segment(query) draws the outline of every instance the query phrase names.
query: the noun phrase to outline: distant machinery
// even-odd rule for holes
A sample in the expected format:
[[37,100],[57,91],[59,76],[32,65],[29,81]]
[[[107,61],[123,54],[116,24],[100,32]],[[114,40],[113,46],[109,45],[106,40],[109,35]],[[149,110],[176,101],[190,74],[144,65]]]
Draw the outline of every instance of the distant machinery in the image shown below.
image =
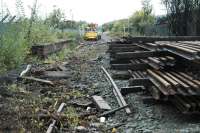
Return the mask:
[[91,23],[93,24],[88,24],[86,28],[85,26],[85,32],[83,36],[84,40],[93,40],[97,41],[97,40],[101,39],[101,35],[99,34],[97,28],[98,30],[98,26],[99,25],[95,24]]

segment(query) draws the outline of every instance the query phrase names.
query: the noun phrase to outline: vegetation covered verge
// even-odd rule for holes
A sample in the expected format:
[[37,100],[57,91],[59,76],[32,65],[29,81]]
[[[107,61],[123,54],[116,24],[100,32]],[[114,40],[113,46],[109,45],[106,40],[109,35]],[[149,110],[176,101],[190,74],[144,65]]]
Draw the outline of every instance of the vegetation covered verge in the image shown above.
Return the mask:
[[8,70],[9,70],[17,67],[25,62],[26,62],[28,55],[30,55],[30,49],[32,45],[35,45],[43,43],[48,43],[55,42],[61,39],[71,39],[75,41],[76,40],[80,39],[78,31],[78,29],[76,29],[77,25],[81,25],[85,22],[65,21],[64,18],[64,14],[60,9],[56,9],[45,19],[41,19],[38,15],[37,17],[37,13],[33,14],[33,12],[31,18],[22,18],[11,21],[5,21],[0,23],[0,75]]
[[[62,68],[65,78],[60,78],[59,76],[53,75],[46,77],[45,79],[52,82],[52,84],[30,80],[23,78],[18,80],[18,82],[11,84],[7,86],[2,86],[0,90],[1,94],[0,98],[1,100],[0,104],[1,108],[0,117],[0,132],[15,132],[24,133],[28,132],[35,133],[46,132],[50,124],[56,119],[56,123],[54,127],[53,132],[65,132],[70,133],[75,132],[79,132],[80,127],[87,127],[83,129],[83,131],[88,130],[95,131],[106,129],[101,127],[96,127],[95,123],[99,123],[99,120],[97,116],[98,111],[92,103],[91,98],[92,95],[96,94],[97,86],[97,82],[103,77],[99,75],[97,67],[102,60],[102,53],[105,49],[105,46],[100,45],[96,45],[95,47],[88,46],[78,47],[74,48],[74,44],[69,48],[77,50],[70,50],[66,49],[58,53],[57,56],[52,55],[41,64],[33,64],[30,71],[26,76],[31,77],[42,79],[46,74],[44,73],[55,72],[61,72]],[[63,109],[61,113],[57,113],[58,108],[59,108],[62,102],[66,104]],[[50,61],[58,61],[55,63]],[[91,109],[87,109],[87,108],[91,106]],[[65,59],[62,59],[64,54]],[[103,123],[99,125],[102,126]]]
[[[25,37],[25,33],[23,28],[23,23],[21,22],[17,23],[9,24],[1,24],[1,33],[2,31],[0,38],[0,73],[4,72],[7,70],[15,67],[22,63],[24,60],[28,50],[28,46]],[[3,28],[5,29],[2,29]]]

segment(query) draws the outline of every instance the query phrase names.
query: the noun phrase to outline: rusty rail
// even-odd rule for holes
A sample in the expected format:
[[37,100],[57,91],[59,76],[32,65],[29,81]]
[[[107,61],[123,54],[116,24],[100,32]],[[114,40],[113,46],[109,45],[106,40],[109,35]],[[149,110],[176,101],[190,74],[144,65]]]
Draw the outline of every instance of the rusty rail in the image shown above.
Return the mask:
[[[194,69],[187,65],[192,62],[196,66],[200,66],[200,37],[170,38],[174,41],[181,40],[198,40],[198,42],[187,42],[189,41],[181,42],[169,42],[169,39],[160,37],[162,38],[157,38],[159,41],[167,39],[166,42],[155,42],[151,39],[157,39],[155,38],[146,38],[142,41],[136,42],[131,46],[130,44],[126,45],[122,44],[112,44],[109,50],[112,58],[110,62],[113,69],[128,71],[130,75],[126,76],[120,75],[120,78],[123,78],[123,80],[129,80],[129,87],[126,88],[125,91],[130,92],[136,92],[139,90],[130,90],[133,88],[143,87],[151,93],[152,97],[156,100],[166,100],[171,102],[177,108],[183,113],[200,113],[200,97],[199,99],[200,91],[200,79],[195,77],[196,73],[199,73],[199,69],[194,68]],[[148,65],[151,67],[147,67],[144,65]],[[190,73],[195,73],[194,76]],[[143,39],[142,37],[137,39]],[[141,67],[145,66],[144,68]]]
[[[113,85],[113,92],[117,99],[118,103],[120,106],[121,107],[126,106],[128,105],[127,104],[122,95],[118,87],[110,75],[107,71],[102,65],[101,68],[105,74],[110,83]],[[125,110],[127,114],[130,114],[131,112],[131,110],[127,107],[125,109]]]

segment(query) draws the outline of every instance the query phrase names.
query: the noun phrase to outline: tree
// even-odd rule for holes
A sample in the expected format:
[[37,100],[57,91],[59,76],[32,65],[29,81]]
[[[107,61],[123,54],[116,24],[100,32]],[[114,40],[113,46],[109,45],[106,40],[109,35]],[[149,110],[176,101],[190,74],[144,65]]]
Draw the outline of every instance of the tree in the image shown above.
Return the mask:
[[150,2],[152,1],[150,0],[143,0],[142,3],[142,9],[144,13],[144,15],[148,16],[149,15],[152,13],[153,8]]
[[104,33],[106,31],[111,31],[113,27],[114,23],[115,22],[108,22],[110,23],[106,23],[102,25]]
[[200,11],[200,0],[163,0],[164,5],[165,4],[167,11],[168,15],[167,16],[168,18],[169,28],[173,34],[178,35],[189,35],[191,31],[195,33],[197,34],[195,35],[200,35],[200,17],[199,19]]
[[127,19],[123,19],[108,23],[103,25],[104,28],[102,29],[107,30],[111,30],[112,33],[116,33],[120,35],[125,35],[124,32],[125,30],[125,33],[139,35],[146,35],[144,34],[148,33],[149,27],[152,27],[154,25],[155,21],[155,17],[152,13],[152,9],[153,9],[151,4],[151,0],[143,0],[142,3],[142,8],[141,10],[136,12],[131,16]]
[[59,23],[61,23],[62,19],[64,19],[64,13],[60,10],[62,9],[54,9],[53,11],[45,21],[45,23],[49,24],[51,27],[55,28],[59,28],[60,24],[62,26],[60,27],[63,27],[63,22],[62,25]]
[[118,20],[120,21],[116,21],[113,25],[112,30],[114,32],[123,32],[124,28],[124,21],[122,20]]
[[108,28],[111,28],[111,32],[115,34],[114,35],[120,36],[124,36],[127,35],[126,31],[127,31],[126,27],[127,29],[127,25],[128,19],[120,19],[122,20],[118,20],[111,23],[113,24],[110,24]]
[[131,32],[134,33],[142,35],[146,35],[145,34],[147,28],[152,26],[155,22],[155,18],[153,14],[152,16],[152,5],[150,4],[150,0],[143,0],[142,2],[143,8],[142,6],[142,10],[136,12],[131,16],[129,20],[130,20]]

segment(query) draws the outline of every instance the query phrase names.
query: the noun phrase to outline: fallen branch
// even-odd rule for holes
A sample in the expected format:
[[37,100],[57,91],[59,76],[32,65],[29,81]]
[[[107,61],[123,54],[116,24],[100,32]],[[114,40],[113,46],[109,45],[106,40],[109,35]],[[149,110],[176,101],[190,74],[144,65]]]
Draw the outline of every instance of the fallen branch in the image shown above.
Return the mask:
[[20,78],[23,78],[21,79],[31,80],[43,83],[51,85],[53,85],[55,84],[51,81],[37,78],[24,76]]
[[[56,122],[55,118],[53,121],[49,126],[46,133],[51,133],[52,132],[54,127],[56,123]],[[66,104],[64,103],[62,103],[59,107],[57,111],[57,113],[60,113],[63,109]]]
[[84,44],[81,44],[79,45],[74,49],[77,50],[81,48],[84,47]]
[[67,114],[61,113],[63,114],[54,114],[56,113],[50,114],[44,114],[40,113],[42,114],[32,115],[24,115],[19,118],[22,119],[32,119],[30,118],[35,119],[39,119],[37,120],[46,119],[50,119],[59,120],[63,120],[69,118],[65,115]]
[[125,106],[123,106],[109,111],[105,112],[104,113],[99,115],[98,117],[104,117],[115,113],[116,112],[121,110],[129,106],[127,105]]
[[93,104],[92,102],[83,103],[79,103],[75,101],[73,101],[69,103],[75,106],[86,107],[87,107]]
[[85,119],[83,118],[94,115],[97,115],[97,112],[87,112],[89,113],[85,113],[79,114],[79,118],[81,119]]
[[[47,114],[43,114],[45,113],[41,114],[43,113],[35,115],[26,115],[28,114],[21,116],[20,115],[20,119],[23,119],[21,120],[26,119],[40,119],[38,120],[45,119],[50,119],[59,120],[63,120],[68,119],[68,116],[66,114],[62,113],[56,114],[58,113]],[[93,116],[93,115],[97,115],[97,112],[84,112],[86,113],[82,113],[78,114],[78,118],[83,119],[86,117]]]

